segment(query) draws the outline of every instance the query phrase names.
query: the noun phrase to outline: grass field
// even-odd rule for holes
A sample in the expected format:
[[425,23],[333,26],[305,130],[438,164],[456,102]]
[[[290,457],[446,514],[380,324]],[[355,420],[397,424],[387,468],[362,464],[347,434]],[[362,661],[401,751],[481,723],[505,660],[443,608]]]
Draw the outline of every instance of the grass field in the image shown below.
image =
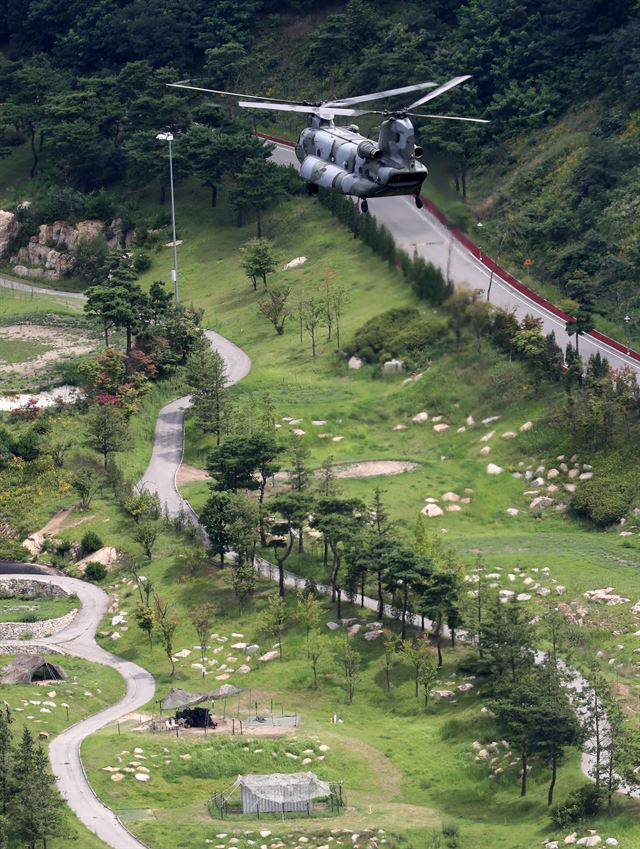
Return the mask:
[[42,599],[38,598],[28,599],[13,598],[7,599],[0,599],[0,622],[36,622],[60,617],[80,606],[77,598],[64,598]]

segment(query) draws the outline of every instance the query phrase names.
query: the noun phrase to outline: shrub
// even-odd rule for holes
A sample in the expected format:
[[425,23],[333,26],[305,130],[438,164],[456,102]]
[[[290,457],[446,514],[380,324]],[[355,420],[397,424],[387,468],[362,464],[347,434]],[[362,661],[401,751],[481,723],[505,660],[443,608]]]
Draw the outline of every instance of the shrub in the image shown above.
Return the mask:
[[36,612],[28,612],[19,620],[23,623],[27,623],[31,624],[37,622],[38,618]]
[[551,819],[558,828],[566,828],[581,821],[595,817],[601,809],[603,800],[603,793],[595,785],[590,784],[578,788],[571,793],[564,802],[553,807],[550,813]]
[[85,571],[85,579],[95,583],[99,583],[104,580],[107,575],[107,571],[104,565],[96,561],[92,561],[87,564]]
[[95,531],[87,530],[83,535],[81,539],[81,545],[83,550],[88,554],[92,553],[103,547],[103,541]]
[[92,239],[84,238],[80,239],[74,251],[73,266],[73,273],[90,283],[97,283],[104,275],[108,254],[108,246],[103,236],[97,236]]
[[625,515],[629,508],[636,492],[636,487],[629,475],[625,477],[623,473],[612,469],[607,472],[599,470],[597,477],[581,484],[571,500],[571,508],[576,514],[586,517],[599,527],[605,527],[618,520]]
[[134,254],[133,263],[134,270],[138,273],[145,273],[151,266],[152,262],[150,256],[146,252],[138,251]]

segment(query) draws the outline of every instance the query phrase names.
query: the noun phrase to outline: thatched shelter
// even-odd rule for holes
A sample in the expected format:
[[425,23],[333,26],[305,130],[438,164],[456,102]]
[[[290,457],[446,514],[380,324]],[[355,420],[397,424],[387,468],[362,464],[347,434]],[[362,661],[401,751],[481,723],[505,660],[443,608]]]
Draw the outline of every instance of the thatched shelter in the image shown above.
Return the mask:
[[35,655],[19,654],[9,665],[5,667],[0,678],[0,684],[28,684],[35,681],[54,680],[66,680],[67,676],[62,667],[47,660],[43,657]]

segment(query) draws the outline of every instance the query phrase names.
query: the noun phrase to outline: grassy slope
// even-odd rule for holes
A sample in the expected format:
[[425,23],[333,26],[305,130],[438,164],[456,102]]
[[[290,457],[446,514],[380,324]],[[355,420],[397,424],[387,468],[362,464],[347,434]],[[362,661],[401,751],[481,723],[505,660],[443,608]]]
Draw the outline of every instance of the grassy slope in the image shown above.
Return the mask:
[[71,598],[60,598],[58,599],[0,599],[0,622],[18,622],[29,621],[42,621],[48,619],[61,617],[72,610],[77,609],[79,605],[78,600]]
[[[173,650],[189,648],[192,655],[178,661],[176,677],[170,678],[167,658],[157,645],[150,653],[135,628],[122,635],[117,652],[143,663],[157,676],[159,696],[174,685],[198,692],[218,685],[213,668],[205,683],[191,664],[199,659],[194,632],[184,612],[191,604],[211,601],[216,609],[208,657],[224,662],[228,655],[252,667],[248,675],[232,675],[230,681],[246,689],[241,698],[228,700],[227,715],[246,717],[257,700],[259,713],[268,713],[273,699],[274,710],[301,714],[301,728],[286,740],[210,738],[150,736],[126,730],[121,738],[109,728],[85,742],[82,752],[91,780],[102,798],[128,819],[133,829],[145,840],[168,849],[188,849],[221,832],[236,836],[242,849],[247,845],[244,830],[259,827],[255,820],[212,822],[205,810],[209,793],[229,787],[236,772],[265,772],[265,757],[254,748],[275,749],[279,755],[271,761],[279,771],[295,771],[301,766],[283,756],[284,751],[299,752],[310,738],[330,746],[325,763],[310,766],[330,778],[344,780],[349,809],[332,827],[383,828],[408,840],[410,845],[423,845],[431,828],[443,822],[455,821],[461,829],[461,847],[485,846],[524,849],[554,834],[545,815],[546,770],[534,766],[530,795],[524,803],[517,796],[517,767],[507,767],[504,777],[490,781],[487,768],[476,764],[470,752],[473,739],[490,742],[497,737],[493,724],[479,710],[485,703],[477,686],[454,703],[435,702],[424,715],[421,699],[415,699],[411,670],[394,660],[391,692],[385,691],[381,641],[368,643],[359,635],[353,639],[362,659],[354,706],[347,706],[340,670],[328,653],[321,661],[318,691],[311,690],[311,670],[305,655],[304,628],[290,621],[283,641],[285,661],[263,664],[230,647],[236,632],[246,642],[257,641],[265,652],[274,639],[259,632],[255,616],[269,587],[261,586],[258,598],[243,615],[237,615],[228,573],[220,572],[181,582],[178,556],[173,564],[156,561],[144,571],[164,597],[173,601],[173,614],[180,620]],[[137,746],[143,749],[152,780],[143,785],[129,776],[116,785],[103,769]],[[624,847],[633,847],[638,811],[622,804],[613,829]],[[285,837],[296,828],[315,835],[318,843],[327,823],[322,819],[266,823],[276,836]],[[464,680],[456,667],[465,649],[447,650],[438,687],[453,687]],[[561,771],[558,798],[581,782],[577,757],[572,755]],[[112,588],[120,594],[122,607],[130,610],[136,599],[131,587],[120,583]],[[343,616],[363,615],[359,609],[344,605]],[[336,616],[325,601],[325,620]],[[343,721],[336,726],[330,722],[334,712]],[[217,643],[217,635],[229,637],[226,644]]]
[[[115,670],[69,656],[52,655],[47,658],[63,666],[67,674],[67,680],[43,685],[0,685],[0,699],[11,706],[13,739],[19,740],[23,727],[27,726],[35,734],[45,731],[50,734],[50,740],[70,725],[81,720],[118,700],[124,693],[124,681]],[[64,818],[67,835],[63,838],[48,841],[49,849],[69,849],[80,845],[85,849],[104,849],[105,844],[85,828],[65,805]],[[12,657],[2,656],[2,665]],[[44,701],[53,703],[45,706]],[[43,708],[49,713],[42,713]],[[47,739],[42,744],[49,744]]]

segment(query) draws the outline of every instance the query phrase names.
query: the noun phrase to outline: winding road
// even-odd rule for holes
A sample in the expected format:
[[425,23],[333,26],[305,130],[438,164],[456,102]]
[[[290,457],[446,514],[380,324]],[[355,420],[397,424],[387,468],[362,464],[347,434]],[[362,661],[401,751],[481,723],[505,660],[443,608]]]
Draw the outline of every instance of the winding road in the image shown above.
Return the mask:
[[[95,633],[107,609],[107,595],[89,583],[66,577],[34,575],[30,569],[29,579],[57,583],[80,598],[83,607],[65,630],[34,645],[51,648],[94,662],[110,666],[120,672],[126,683],[126,695],[119,702],[68,728],[51,742],[49,754],[57,785],[70,807],[85,825],[113,849],[147,849],[94,794],[87,779],[80,757],[80,744],[89,735],[149,702],[155,693],[155,680],[147,671],[104,650],[95,641]],[[417,210],[408,199],[400,197],[370,203],[370,210],[391,232],[399,246],[411,254],[415,252],[445,270],[451,253],[450,274],[456,284],[486,290],[490,273],[483,263],[451,239],[449,230],[425,209]],[[189,395],[171,402],[161,409],[157,419],[151,461],[138,485],[158,494],[169,514],[174,516],[182,512],[195,516],[188,503],[178,492],[175,479],[183,457],[184,414],[189,402]],[[527,313],[539,316],[547,332],[554,330],[558,343],[564,346],[567,340],[564,322],[552,313],[524,296],[498,277],[494,275],[491,300],[506,309],[513,309],[521,316]],[[251,360],[238,346],[214,331],[206,331],[211,347],[219,352],[226,364],[229,384],[236,383],[250,372]],[[640,368],[638,361],[589,336],[581,339],[581,351],[587,355],[598,351],[616,367],[628,366],[638,373]],[[77,304],[84,300],[84,295],[40,287],[0,277],[0,286],[39,296],[62,298]],[[274,160],[283,165],[294,164],[293,151],[285,146],[278,146],[273,154]],[[579,692],[589,685],[576,670],[567,669],[570,689]],[[260,559],[257,565],[265,576],[275,579],[277,574],[272,564]],[[3,575],[18,578],[27,576],[25,568],[16,574],[6,565],[0,569]],[[4,651],[20,651],[28,642],[3,643]],[[583,772],[588,775],[594,759],[585,752],[582,761]],[[292,573],[286,573],[286,585],[297,586],[303,580]],[[365,597],[363,606],[376,611],[377,600]]]

